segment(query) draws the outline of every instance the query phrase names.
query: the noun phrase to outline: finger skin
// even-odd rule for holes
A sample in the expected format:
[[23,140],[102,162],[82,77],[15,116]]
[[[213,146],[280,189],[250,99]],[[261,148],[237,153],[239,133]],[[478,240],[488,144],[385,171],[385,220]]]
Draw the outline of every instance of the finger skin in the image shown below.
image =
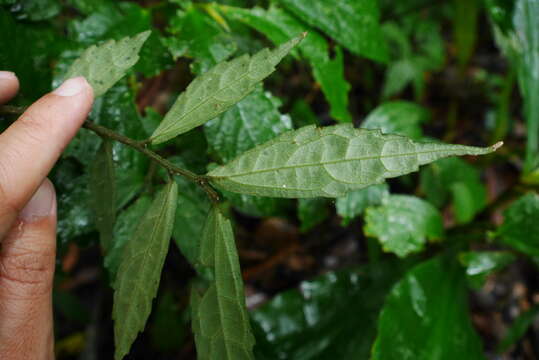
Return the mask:
[[17,78],[14,73],[5,71],[0,71],[0,104],[7,102],[15,96],[19,89],[19,82]]
[[[23,220],[19,218],[2,242],[0,257],[0,360],[21,360],[25,359],[50,360],[54,359],[53,348],[54,344],[52,306],[52,291],[55,262],[56,240],[56,202],[53,194],[50,213],[42,217]],[[52,184],[47,178],[41,186],[49,187],[51,192],[55,192]]]
[[[53,166],[68,143],[73,137],[84,121],[90,111],[93,101],[93,92],[91,86],[82,78],[77,78],[76,83],[80,85],[80,91],[75,94],[63,92],[61,96],[54,92],[46,95],[29,107],[26,112],[5,131],[0,136],[0,239],[4,236],[11,227],[18,213],[31,197]],[[73,78],[63,83],[73,82]]]

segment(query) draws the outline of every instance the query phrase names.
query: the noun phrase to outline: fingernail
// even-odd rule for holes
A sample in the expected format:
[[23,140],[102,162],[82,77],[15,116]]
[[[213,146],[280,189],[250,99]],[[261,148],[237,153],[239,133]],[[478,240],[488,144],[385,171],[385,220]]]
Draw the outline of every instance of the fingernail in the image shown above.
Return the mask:
[[44,217],[49,216],[54,214],[56,207],[55,192],[54,187],[48,179],[45,179],[33,196],[19,214],[19,218],[25,222],[31,222],[36,221]]
[[15,73],[8,71],[0,71],[0,79],[5,79],[7,80],[16,79],[16,77]]
[[80,76],[81,77],[77,77],[69,79],[64,82],[56,89],[52,92],[56,95],[67,97],[73,96],[79,94],[89,85],[84,77]]

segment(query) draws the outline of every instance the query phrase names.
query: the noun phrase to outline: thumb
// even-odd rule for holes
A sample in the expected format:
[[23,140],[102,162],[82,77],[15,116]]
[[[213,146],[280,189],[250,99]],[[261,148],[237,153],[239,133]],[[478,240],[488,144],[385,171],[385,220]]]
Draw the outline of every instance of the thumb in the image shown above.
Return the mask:
[[56,240],[56,199],[54,187],[46,178],[20,213],[12,228],[2,241],[0,255],[0,359],[6,360],[33,359],[53,359],[52,287],[55,264]]

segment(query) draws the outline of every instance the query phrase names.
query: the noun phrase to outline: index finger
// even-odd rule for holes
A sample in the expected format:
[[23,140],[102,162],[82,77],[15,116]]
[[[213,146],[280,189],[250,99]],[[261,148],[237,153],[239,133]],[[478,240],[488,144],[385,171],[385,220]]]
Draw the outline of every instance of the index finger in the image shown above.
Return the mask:
[[19,212],[32,196],[47,175],[62,152],[86,118],[91,108],[93,100],[93,92],[91,87],[83,77],[78,77],[66,81],[55,91],[46,95],[30,106],[21,117],[0,135],[0,238],[7,233]]

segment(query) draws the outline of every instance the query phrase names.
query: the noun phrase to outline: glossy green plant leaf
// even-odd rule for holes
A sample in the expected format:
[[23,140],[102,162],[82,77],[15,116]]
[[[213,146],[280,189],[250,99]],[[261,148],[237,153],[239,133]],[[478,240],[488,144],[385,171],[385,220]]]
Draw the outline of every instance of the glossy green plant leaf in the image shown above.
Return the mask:
[[388,51],[384,36],[380,30],[379,21],[380,14],[376,0],[342,0],[337,2],[330,0],[321,0],[313,2],[306,0],[278,0],[282,5],[305,22],[321,30],[357,55],[366,57],[375,61],[384,62],[388,61]]
[[305,198],[298,200],[298,206],[297,213],[301,224],[300,227],[300,232],[306,232],[310,230],[328,218],[330,214],[329,209],[329,200],[324,198]]
[[391,195],[384,199],[381,206],[377,207],[370,207],[366,211],[364,231],[367,236],[377,237],[385,252],[394,252],[398,257],[404,257],[411,253],[418,252],[423,249],[427,240],[435,241],[439,240],[443,237],[444,233],[443,223],[441,215],[436,208],[427,202],[419,198],[405,195]]
[[530,256],[539,256],[539,220],[539,196],[535,193],[529,193],[516,200],[504,213],[504,223],[497,229],[496,234],[501,240],[505,244],[521,252]]
[[[102,96],[95,99],[89,119],[98,124],[135,139],[140,139],[146,136],[143,125],[135,105],[134,93],[127,83],[126,79],[122,79]],[[143,187],[149,164],[149,159],[139,152],[118,142],[114,142],[112,146],[116,169],[116,187],[117,209],[121,209],[137,195]],[[87,130],[81,129],[70,143],[62,156],[66,158],[74,158],[79,161],[81,166],[86,167],[94,158],[100,145],[99,137]]]
[[214,118],[228,109],[253,91],[260,82],[274,71],[276,66],[289,51],[303,39],[305,33],[281,45],[273,50],[265,49],[252,56],[244,55],[227,62],[220,63],[204,74],[196,78],[178,98],[150,139],[153,144],[159,144],[188,131]]
[[58,14],[61,9],[61,3],[57,0],[0,0],[0,6],[5,6],[7,10],[9,10],[17,20],[21,20],[40,21],[52,18]]
[[359,268],[330,272],[311,280],[301,282],[299,288],[280,293],[267,303],[250,313],[256,338],[255,354],[257,359],[283,359],[306,360],[331,359],[368,359],[376,334],[376,322],[385,297],[405,269],[403,262],[386,261]]
[[222,191],[223,196],[234,208],[236,210],[244,215],[257,217],[280,216],[287,216],[294,205],[290,199],[286,199],[269,197],[262,197],[243,194],[225,191]]
[[66,41],[60,36],[54,27],[47,23],[41,24],[30,24],[16,21],[13,15],[0,6],[0,44],[9,44],[9,51],[0,51],[0,69],[15,72],[19,80],[20,88],[17,98],[18,105],[28,105],[51,90],[51,64],[66,45]]
[[246,152],[227,164],[211,170],[208,174],[212,183],[220,188],[230,191],[261,196],[293,198],[314,197],[340,197],[353,190],[364,188],[370,185],[382,182],[384,178],[395,177],[416,171],[418,167],[444,157],[460,155],[478,155],[490,153],[498,148],[500,144],[484,148],[429,142],[419,143],[398,135],[383,135],[379,130],[355,129],[349,124],[318,128],[311,125],[285,133],[266,143]]
[[504,268],[505,267],[516,260],[516,256],[510,252],[502,251],[488,251],[490,252],[482,251],[471,251],[459,254],[459,260],[466,269],[466,274],[470,283],[474,288],[478,288],[482,286],[489,275],[494,272]]
[[[88,16],[82,19],[75,18],[68,23],[68,36],[80,46],[88,46],[105,40],[112,39],[118,40],[128,36],[148,30],[152,28],[152,13],[142,6],[132,2],[106,0],[101,3],[97,1],[80,6],[81,11],[88,12]],[[140,60],[134,65],[134,71],[140,72],[149,77],[157,74],[164,69],[172,65],[172,57],[162,43],[164,39],[155,28],[142,47],[139,53]],[[92,9],[90,10],[84,5],[89,5]]]
[[[191,70],[196,74],[203,74],[217,64],[228,59],[236,51],[238,47],[234,38],[234,33],[228,32],[199,7],[192,4],[187,3],[182,6],[182,10],[178,10],[171,18],[167,31],[172,35],[164,40],[169,50],[175,59],[183,56],[191,58],[195,61],[191,65]],[[299,32],[297,32],[291,36],[296,36]],[[282,40],[283,42],[289,39],[290,37]]]
[[425,85],[425,72],[440,70],[444,62],[444,43],[439,23],[420,16],[405,16],[400,23],[391,22],[384,23],[383,30],[384,34],[387,38],[392,50],[391,58],[382,92],[383,97],[388,98],[397,94],[406,88],[409,84],[413,85],[416,100],[423,98]]
[[178,349],[178,344],[182,344],[189,332],[188,310],[181,308],[179,299],[176,299],[172,291],[167,289],[157,300],[154,312],[151,330],[150,329],[151,340],[153,347],[163,352],[171,352]]
[[450,198],[453,204],[453,210],[457,223],[467,223],[473,219],[477,213],[481,211],[486,205],[486,189],[481,181],[479,171],[464,160],[457,158],[448,158],[439,160],[427,167],[421,170],[420,179],[420,186],[429,201],[438,207],[444,206]]
[[536,305],[531,308],[518,316],[501,341],[498,345],[497,352],[501,353],[507,351],[523,337],[529,328],[534,322],[539,314],[539,306]]
[[112,248],[113,235],[116,213],[116,208],[115,167],[113,159],[112,146],[112,140],[104,139],[89,170],[90,182],[91,202],[95,216],[95,223],[100,235],[100,241],[102,249],[107,253]]
[[95,219],[90,202],[90,194],[87,174],[81,175],[78,172],[78,167],[74,166],[72,162],[66,161],[62,161],[56,168],[51,177],[52,180],[58,193],[58,222],[57,226],[58,242],[60,247],[65,246],[82,236],[96,230],[94,221]]
[[371,359],[376,360],[396,359],[403,360],[452,360],[457,359],[468,360],[485,359],[482,350],[481,340],[472,327],[468,312],[465,275],[459,265],[453,258],[437,257],[418,265],[408,272],[402,280],[396,284],[387,298],[378,322],[378,335],[372,353]]
[[327,41],[316,31],[283,9],[272,3],[267,10],[257,7],[248,9],[226,6],[219,7],[227,16],[242,22],[264,34],[274,43],[278,44],[303,31],[308,31],[309,35],[298,47],[301,56],[308,60],[313,70],[314,77],[320,84],[322,90],[331,107],[330,115],[337,120],[343,122],[351,122],[351,116],[348,110],[348,93],[351,87],[344,77],[344,61],[341,47],[335,47],[335,58],[330,59],[330,49]]
[[152,202],[150,196],[141,196],[131,205],[119,214],[114,227],[113,236],[113,245],[109,252],[105,254],[104,261],[104,265],[107,269],[109,273],[110,283],[113,284],[116,277],[117,271],[123,256],[125,245],[129,242],[133,235],[133,229],[135,229],[144,215],[148,210]]
[[477,38],[477,24],[480,12],[480,0],[455,0],[455,15],[454,34],[457,50],[457,58],[461,69],[468,63],[475,46]]
[[406,136],[414,140],[420,140],[423,136],[421,125],[430,119],[430,114],[426,109],[414,103],[406,101],[390,101],[382,104],[372,111],[368,115],[361,125],[362,128],[371,129],[380,129],[382,133],[389,134],[396,134]]
[[67,79],[78,76],[84,76],[93,88],[95,97],[102,95],[119,80],[123,77],[130,68],[137,62],[139,58],[138,54],[142,46],[150,34],[150,31],[146,31],[131,38],[124,38],[118,41],[111,40],[98,46],[94,45],[85,50],[83,54],[73,63],[63,78]]
[[245,304],[245,299],[238,257],[231,224],[218,207],[214,207],[210,212],[205,224],[202,236],[199,257],[199,270],[209,278],[210,284],[208,288],[201,291],[194,287],[191,294],[192,324],[199,359],[204,360],[216,359],[239,360],[254,359],[252,351],[254,341]]
[[258,87],[255,91],[233,106],[226,112],[215,119],[207,122],[204,126],[204,131],[211,150],[225,163],[233,159],[244,152],[271,139],[284,132],[293,128],[290,116],[280,113],[279,108],[282,103],[280,99]]
[[152,307],[152,302],[157,292],[162,269],[168,249],[172,231],[177,201],[178,191],[176,182],[170,182],[158,193],[149,209],[139,221],[124,249],[114,284],[114,300],[113,311],[115,342],[115,359],[120,360],[126,355],[139,332],[143,330]]
[[178,202],[173,231],[173,237],[177,246],[189,262],[194,265],[197,264],[201,237],[205,220],[207,218],[211,204],[206,194],[197,185],[182,178],[176,176],[175,180],[178,184],[179,190]]
[[[226,163],[246,151],[273,138],[286,131],[292,129],[292,124],[289,116],[280,112],[281,100],[259,87],[252,93],[217,118],[205,123],[204,130],[211,151],[220,159],[221,163]],[[283,199],[263,198],[258,198],[247,195],[224,192],[224,196],[240,212],[253,216],[265,216],[278,215],[285,206]]]
[[526,157],[525,162],[525,172],[529,173],[535,170],[539,165],[539,73],[537,69],[539,65],[539,32],[536,21],[539,15],[539,1],[534,0],[501,1],[487,0],[486,7],[493,21],[496,41],[502,50],[511,60],[517,71],[518,81],[521,93],[524,99],[524,114],[526,119],[527,129]]
[[344,196],[337,199],[335,204],[336,206],[337,214],[343,218],[342,223],[343,227],[347,225],[356,217],[364,212],[367,208],[367,207],[380,205],[389,195],[389,189],[388,185],[384,183],[385,184],[379,184],[371,185],[363,189],[351,191]]
[[526,119],[527,133],[525,170],[528,171],[536,170],[539,166],[539,73],[537,70],[539,66],[539,30],[537,27],[537,20],[539,16],[539,1],[535,0],[520,0],[516,2],[513,22],[515,30],[512,40],[517,42],[520,48],[519,51],[518,79],[521,93],[524,98],[524,112]]

